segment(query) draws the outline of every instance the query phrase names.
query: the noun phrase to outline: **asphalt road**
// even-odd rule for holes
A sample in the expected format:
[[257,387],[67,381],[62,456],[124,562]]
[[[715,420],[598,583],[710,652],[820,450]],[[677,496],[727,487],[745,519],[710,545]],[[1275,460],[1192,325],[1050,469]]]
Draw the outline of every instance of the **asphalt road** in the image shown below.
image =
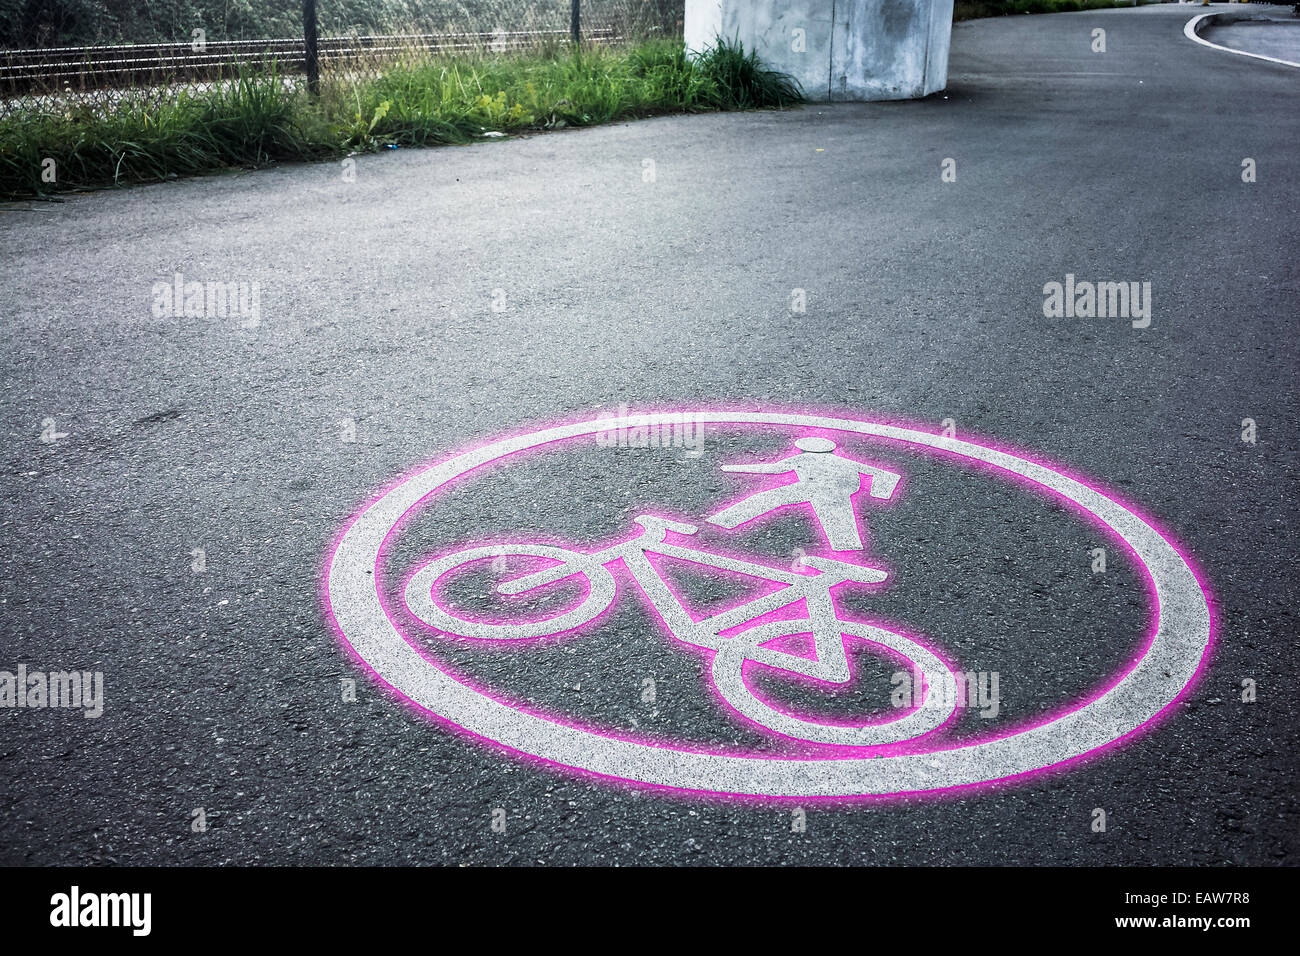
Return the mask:
[[[863,863],[1295,863],[1297,851],[1296,586],[1297,240],[1300,229],[1300,72],[1199,47],[1181,34],[1192,8],[1164,6],[958,23],[948,92],[920,101],[661,119],[473,146],[358,157],[351,183],[337,164],[304,165],[97,194],[4,212],[0,405],[5,441],[0,569],[1,668],[103,670],[107,704],[99,720],[59,710],[0,710],[0,863]],[[989,438],[1068,467],[1152,516],[1197,564],[1218,613],[1217,644],[1202,679],[1159,726],[1093,760],[1011,786],[884,802],[807,804],[807,832],[792,832],[790,803],[684,797],[545,770],[459,736],[392,699],[340,647],[319,601],[324,564],[339,529],[370,496],[419,464],[527,425],[606,412],[620,405],[836,408]],[[886,454],[908,477],[897,506],[870,512],[871,548],[896,571],[896,587],[859,606],[933,637],[970,666],[1002,674],[1003,721],[1021,721],[1079,698],[1130,657],[1150,607],[1131,564],[1116,552],[1105,576],[1091,572],[1092,530],[1029,496],[916,455]],[[694,516],[745,484],[713,466],[780,447],[772,437],[720,437],[697,459],[678,449],[560,451],[456,494],[394,548],[396,562],[521,528],[593,545],[623,532],[634,507],[653,501]],[[592,635],[522,656],[443,646],[475,679],[580,720],[721,745],[768,746],[701,693],[698,660],[656,639],[634,600]],[[1043,288],[1067,276],[1152,283],[1153,321],[1043,318]],[[153,316],[154,284],[181,272],[189,279],[260,283],[260,321]],[[747,548],[777,558],[806,542],[807,527],[778,520],[747,536]],[[988,732],[977,715],[964,714],[957,733]],[[645,677],[657,680],[657,705],[640,700]],[[1257,702],[1241,703],[1242,678],[1257,681]],[[807,312],[789,311],[794,288],[806,290]],[[1106,30],[1106,53],[1091,52],[1093,29]],[[943,159],[956,159],[956,182],[941,182]],[[343,702],[339,682],[352,678],[359,700]]]
[[1267,56],[1293,63],[1300,62],[1300,20],[1288,19],[1280,21],[1245,21],[1209,27],[1202,36],[1209,41],[1235,50]]

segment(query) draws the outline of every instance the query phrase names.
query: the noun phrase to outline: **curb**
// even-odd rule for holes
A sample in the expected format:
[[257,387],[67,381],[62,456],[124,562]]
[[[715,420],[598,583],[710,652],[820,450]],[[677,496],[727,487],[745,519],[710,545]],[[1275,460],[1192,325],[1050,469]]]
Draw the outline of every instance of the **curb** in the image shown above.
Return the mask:
[[1187,38],[1206,47],[1235,55],[1248,57],[1295,68],[1300,68],[1300,62],[1291,61],[1256,53],[1239,50],[1213,43],[1200,36],[1201,31],[1211,26],[1250,20],[1279,23],[1291,26],[1291,21],[1274,20],[1269,17],[1260,15],[1252,11],[1204,13],[1194,17],[1185,24],[1184,33]]

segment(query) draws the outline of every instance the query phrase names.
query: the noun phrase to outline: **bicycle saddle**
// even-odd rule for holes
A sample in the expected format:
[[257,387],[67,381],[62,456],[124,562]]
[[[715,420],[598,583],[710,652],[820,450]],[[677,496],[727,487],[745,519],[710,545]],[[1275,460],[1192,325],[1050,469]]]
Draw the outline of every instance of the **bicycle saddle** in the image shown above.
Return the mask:
[[884,582],[888,577],[888,572],[880,569],[863,566],[830,558],[809,555],[798,558],[798,563],[815,569],[821,573],[834,575],[844,580],[867,584]]

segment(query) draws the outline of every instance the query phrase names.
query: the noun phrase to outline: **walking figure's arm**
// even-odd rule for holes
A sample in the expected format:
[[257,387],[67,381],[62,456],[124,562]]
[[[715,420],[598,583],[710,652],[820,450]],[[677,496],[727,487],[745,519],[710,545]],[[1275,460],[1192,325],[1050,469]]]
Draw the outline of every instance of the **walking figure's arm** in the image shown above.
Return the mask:
[[758,463],[746,465],[726,465],[720,467],[723,472],[760,474],[774,474],[790,472],[794,470],[794,466],[790,463],[791,459],[784,459],[780,461],[767,463]]
[[871,477],[869,496],[880,499],[889,499],[893,494],[901,477],[900,475],[870,466],[863,466],[858,469],[861,474]]

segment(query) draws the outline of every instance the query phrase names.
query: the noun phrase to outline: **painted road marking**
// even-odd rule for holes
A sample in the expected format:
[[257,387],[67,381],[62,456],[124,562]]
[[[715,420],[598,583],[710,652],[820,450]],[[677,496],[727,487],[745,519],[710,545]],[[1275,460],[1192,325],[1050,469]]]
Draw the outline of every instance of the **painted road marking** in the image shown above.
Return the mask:
[[749,496],[705,519],[721,528],[732,529],[775,511],[800,503],[810,506],[833,551],[855,551],[864,548],[851,495],[858,493],[862,476],[870,477],[871,497],[889,499],[900,479],[898,475],[835,453],[836,442],[813,436],[799,439],[794,443],[799,452],[777,462],[722,466],[722,471],[746,474],[794,474],[797,480]]
[[[404,480],[358,514],[340,538],[327,564],[326,589],[329,611],[343,639],[380,680],[425,711],[494,744],[561,767],[631,782],[690,791],[771,797],[845,797],[940,791],[1032,774],[1111,745],[1151,723],[1183,694],[1204,664],[1212,639],[1208,599],[1189,564],[1160,532],[1114,498],[1056,470],[1000,449],[914,429],[850,419],[780,412],[698,412],[693,419],[716,427],[780,426],[886,439],[953,460],[991,465],[1008,478],[1047,489],[1080,516],[1103,525],[1126,544],[1144,570],[1154,594],[1154,616],[1144,649],[1102,692],[1039,724],[999,738],[946,746],[942,741],[900,751],[808,758],[707,752],[599,733],[561,718],[522,711],[462,682],[414,648],[389,617],[376,585],[387,538],[403,517],[436,501],[439,490],[490,462],[506,465],[512,455],[599,433],[611,427],[641,428],[676,419],[677,415],[647,414],[569,423],[498,441],[427,467]],[[729,668],[725,646],[718,646],[714,660]],[[742,700],[744,691],[733,685],[728,689]],[[719,688],[735,677],[723,674]]]
[[[573,632],[599,618],[615,601],[616,589],[610,566],[625,567],[673,639],[711,655],[711,688],[723,704],[766,731],[806,742],[855,747],[888,745],[909,741],[944,726],[956,713],[957,679],[950,666],[918,639],[877,625],[839,618],[832,590],[846,584],[864,585],[883,582],[889,575],[883,570],[824,556],[805,556],[800,563],[809,573],[700,549],[669,539],[669,532],[688,538],[698,527],[647,514],[636,518],[641,532],[590,553],[527,542],[465,548],[439,557],[420,568],[404,589],[407,607],[416,617],[439,633],[484,640],[524,641]],[[847,684],[853,676],[845,637],[852,637],[897,655],[906,669],[921,674],[922,693],[917,707],[879,720],[835,724],[777,710],[762,700],[746,678],[746,664],[755,663],[830,684]],[[433,597],[439,581],[460,567],[486,560],[522,558],[555,562],[498,584],[497,592],[518,596],[559,582],[582,583],[586,594],[575,609],[541,620],[490,622],[466,619]],[[650,556],[777,584],[776,588],[696,620]],[[810,657],[771,645],[807,636],[812,644]],[[778,612],[798,606],[808,616],[763,622]],[[843,502],[852,521],[853,506],[846,489]],[[952,702],[944,711],[939,702]]]

